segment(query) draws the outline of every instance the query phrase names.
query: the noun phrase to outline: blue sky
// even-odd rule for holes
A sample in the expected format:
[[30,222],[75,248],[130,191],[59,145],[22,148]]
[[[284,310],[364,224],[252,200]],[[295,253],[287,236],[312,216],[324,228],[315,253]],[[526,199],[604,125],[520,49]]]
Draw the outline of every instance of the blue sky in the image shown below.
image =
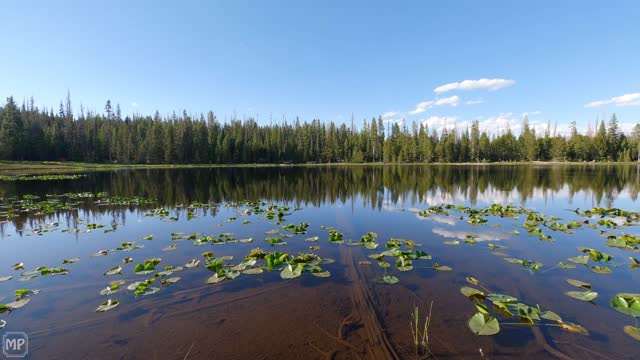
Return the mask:
[[5,38],[0,42],[0,97],[12,95],[20,101],[34,95],[37,104],[56,107],[69,89],[74,104],[101,111],[107,98],[121,104],[124,113],[164,113],[184,109],[195,114],[212,109],[221,120],[235,113],[239,116],[257,116],[262,123],[270,119],[294,118],[348,121],[353,112],[357,122],[386,113],[386,120],[426,121],[433,127],[452,126],[465,127],[472,119],[480,119],[485,129],[494,130],[509,125],[517,131],[524,112],[537,127],[558,123],[558,131],[565,131],[569,122],[576,121],[580,127],[615,112],[627,128],[640,121],[640,1],[315,1],[239,1],[111,1],[107,2],[67,1],[11,1],[0,4]]

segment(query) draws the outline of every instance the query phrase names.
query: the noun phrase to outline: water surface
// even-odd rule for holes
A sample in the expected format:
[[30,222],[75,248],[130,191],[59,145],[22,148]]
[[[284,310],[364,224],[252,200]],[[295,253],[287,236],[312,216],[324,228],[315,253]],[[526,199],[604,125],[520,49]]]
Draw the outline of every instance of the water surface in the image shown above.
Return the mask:
[[[15,288],[41,289],[25,307],[0,315],[8,324],[2,331],[23,331],[30,335],[30,357],[35,359],[192,358],[244,359],[415,358],[410,323],[414,304],[424,312],[433,300],[429,348],[438,358],[481,359],[480,350],[488,359],[539,359],[565,357],[577,359],[632,359],[640,357],[640,343],[622,333],[625,325],[639,326],[635,319],[612,310],[608,302],[617,292],[640,293],[640,270],[630,270],[628,257],[639,255],[607,246],[601,232],[640,234],[640,227],[576,229],[574,235],[544,229],[555,241],[542,241],[522,228],[526,214],[517,220],[490,216],[487,224],[471,226],[467,214],[420,216],[418,212],[439,204],[455,204],[481,209],[495,203],[526,208],[566,221],[583,219],[572,210],[599,206],[639,210],[640,168],[632,165],[529,166],[388,166],[239,168],[136,170],[86,173],[86,178],[75,180],[12,182],[0,183],[0,195],[5,205],[31,194],[41,201],[67,192],[59,200],[72,205],[65,209],[42,215],[31,211],[0,223],[0,277],[12,275],[14,279],[0,283],[0,303],[12,302]],[[182,266],[193,258],[204,260],[200,253],[212,250],[216,256],[234,256],[235,265],[254,247],[293,254],[308,252],[312,244],[320,257],[337,260],[322,267],[332,273],[330,278],[317,278],[306,272],[300,278],[284,281],[278,271],[242,276],[213,286],[205,283],[211,272],[202,266],[173,274],[183,279],[148,297],[138,297],[125,289],[106,297],[98,294],[110,280],[122,279],[129,283],[150,277],[133,274],[133,264],[124,265],[122,275],[104,276],[104,272],[131,256],[135,263],[161,256],[163,265]],[[472,302],[459,293],[468,275],[478,279],[491,290],[518,297],[522,302],[557,312],[564,320],[580,324],[590,332],[586,337],[551,327],[504,326],[496,336],[475,336],[466,325],[475,310]],[[385,273],[398,276],[399,284],[389,285],[381,281],[386,270],[375,264],[359,265],[369,254],[382,252],[389,238],[411,239],[434,259],[415,261],[413,271],[401,272],[391,266]],[[582,266],[571,269],[555,268],[556,263],[581,255],[579,245],[613,254],[612,274],[597,274]],[[19,283],[20,272],[10,266],[23,261],[26,269],[62,266],[62,259],[76,257],[82,260],[66,265],[69,275],[40,277]],[[173,241],[172,232],[201,236],[231,233],[238,239],[253,237],[253,243],[194,246],[193,240]],[[355,242],[367,232],[377,232],[380,249],[370,251],[359,246],[330,244],[324,226],[333,227]],[[245,215],[246,200],[290,207],[284,223],[277,225],[262,214]],[[307,234],[286,238],[288,245],[273,247],[264,241],[267,231],[302,222],[310,223]],[[564,291],[577,290],[564,282],[570,277],[591,283],[600,296],[590,303],[565,297]],[[97,198],[70,195],[84,193],[155,199],[153,203],[121,206],[99,204]],[[504,245],[507,256],[542,262],[541,271],[529,272],[520,265],[508,263],[488,248],[487,243]],[[98,257],[90,256],[100,250],[112,249],[129,240],[145,248]],[[120,306],[106,313],[94,313],[96,306],[109,297],[121,300]],[[144,216],[158,207],[169,210],[168,217]],[[452,266],[453,271],[434,271],[432,264]],[[474,245],[463,243],[468,234],[477,237]],[[189,210],[194,202],[215,204]],[[312,235],[321,237],[316,244],[303,241]],[[460,246],[445,246],[444,242],[459,239]],[[105,227],[87,231],[87,224],[99,224]],[[161,250],[174,242],[177,250]]]

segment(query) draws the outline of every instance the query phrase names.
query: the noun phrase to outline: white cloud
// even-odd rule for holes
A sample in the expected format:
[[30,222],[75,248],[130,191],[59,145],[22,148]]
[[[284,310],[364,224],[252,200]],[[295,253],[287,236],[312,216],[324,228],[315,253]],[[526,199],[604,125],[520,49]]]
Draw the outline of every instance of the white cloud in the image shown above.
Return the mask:
[[524,112],[520,115],[524,116],[522,117],[527,116],[534,116],[542,114],[542,112],[538,110],[536,111],[528,112]]
[[496,241],[509,239],[507,234],[495,231],[475,231],[471,232],[457,231],[452,231],[440,228],[435,228],[431,230],[434,233],[442,236],[446,238],[456,238],[462,240],[466,240],[468,235],[473,236],[476,241]]
[[399,114],[398,113],[393,111],[390,111],[383,113],[382,118],[390,118],[394,117]]
[[469,100],[464,103],[467,105],[472,105],[484,103],[484,100],[480,99],[476,99],[478,100]]
[[431,116],[431,117],[424,119],[420,121],[424,126],[428,126],[430,131],[434,129],[437,131],[440,131],[445,128],[451,129],[459,125],[465,126],[466,122],[459,124],[456,123],[458,117],[438,116]]
[[139,105],[138,103],[134,101],[134,102],[131,103],[131,107],[137,108]]
[[604,105],[613,104],[617,106],[640,106],[640,93],[632,93],[623,95],[611,98],[612,99],[595,101],[588,103],[583,107],[588,108],[596,107]]
[[435,88],[433,92],[440,93],[455,90],[468,90],[481,89],[496,90],[513,85],[516,81],[509,79],[488,79],[485,78],[477,80],[465,80],[461,82],[455,82],[442,85]]
[[418,103],[415,110],[409,112],[409,114],[413,115],[425,112],[428,109],[437,106],[442,106],[446,105],[457,106],[461,99],[457,96],[453,96],[451,97],[434,99],[436,100],[425,101]]

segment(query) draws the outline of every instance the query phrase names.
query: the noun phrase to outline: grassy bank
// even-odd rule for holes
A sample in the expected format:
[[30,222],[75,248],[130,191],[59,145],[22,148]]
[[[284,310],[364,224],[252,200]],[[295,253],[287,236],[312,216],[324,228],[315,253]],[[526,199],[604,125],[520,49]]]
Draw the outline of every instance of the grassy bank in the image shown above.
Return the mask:
[[71,162],[56,162],[50,161],[44,162],[22,161],[24,162],[10,161],[0,161],[0,175],[35,174],[54,174],[72,173],[92,171],[106,171],[140,169],[163,169],[186,168],[214,168],[237,167],[270,167],[293,166],[389,166],[397,165],[406,166],[438,165],[443,166],[494,166],[517,165],[586,165],[595,166],[618,165],[639,165],[640,163],[636,162],[591,162],[587,163],[579,162],[561,162],[557,161],[545,162],[514,162],[480,163],[405,163],[401,164],[391,163],[325,163],[317,164],[313,163],[295,164],[115,164],[93,163]]

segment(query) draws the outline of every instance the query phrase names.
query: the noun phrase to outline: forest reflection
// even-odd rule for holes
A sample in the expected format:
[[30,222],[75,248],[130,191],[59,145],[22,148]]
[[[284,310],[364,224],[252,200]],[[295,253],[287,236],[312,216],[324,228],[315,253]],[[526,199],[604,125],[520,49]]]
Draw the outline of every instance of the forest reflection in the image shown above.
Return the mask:
[[[516,165],[464,166],[460,165],[426,166],[400,165],[373,166],[261,167],[174,169],[151,169],[88,173],[86,178],[66,181],[20,182],[0,183],[0,196],[6,204],[14,196],[21,197],[25,194],[34,194],[45,200],[47,194],[107,192],[111,196],[129,197],[138,196],[157,199],[157,203],[140,206],[99,206],[94,199],[82,201],[77,205],[79,211],[61,211],[41,217],[25,214],[11,220],[18,230],[31,223],[32,227],[44,220],[73,224],[81,211],[86,219],[92,215],[109,214],[122,225],[126,211],[145,213],[150,209],[161,207],[179,207],[193,202],[214,203],[261,199],[286,203],[292,206],[321,206],[350,203],[358,207],[367,207],[380,210],[386,207],[424,206],[446,202],[463,202],[476,206],[497,202],[511,202],[515,205],[525,206],[529,201],[547,197],[561,198],[568,203],[577,193],[584,193],[596,204],[607,206],[619,196],[627,196],[635,202],[640,191],[640,165],[617,165],[585,164],[581,165]],[[213,208],[205,210],[210,214],[216,214]],[[176,209],[176,217],[182,213]]]

